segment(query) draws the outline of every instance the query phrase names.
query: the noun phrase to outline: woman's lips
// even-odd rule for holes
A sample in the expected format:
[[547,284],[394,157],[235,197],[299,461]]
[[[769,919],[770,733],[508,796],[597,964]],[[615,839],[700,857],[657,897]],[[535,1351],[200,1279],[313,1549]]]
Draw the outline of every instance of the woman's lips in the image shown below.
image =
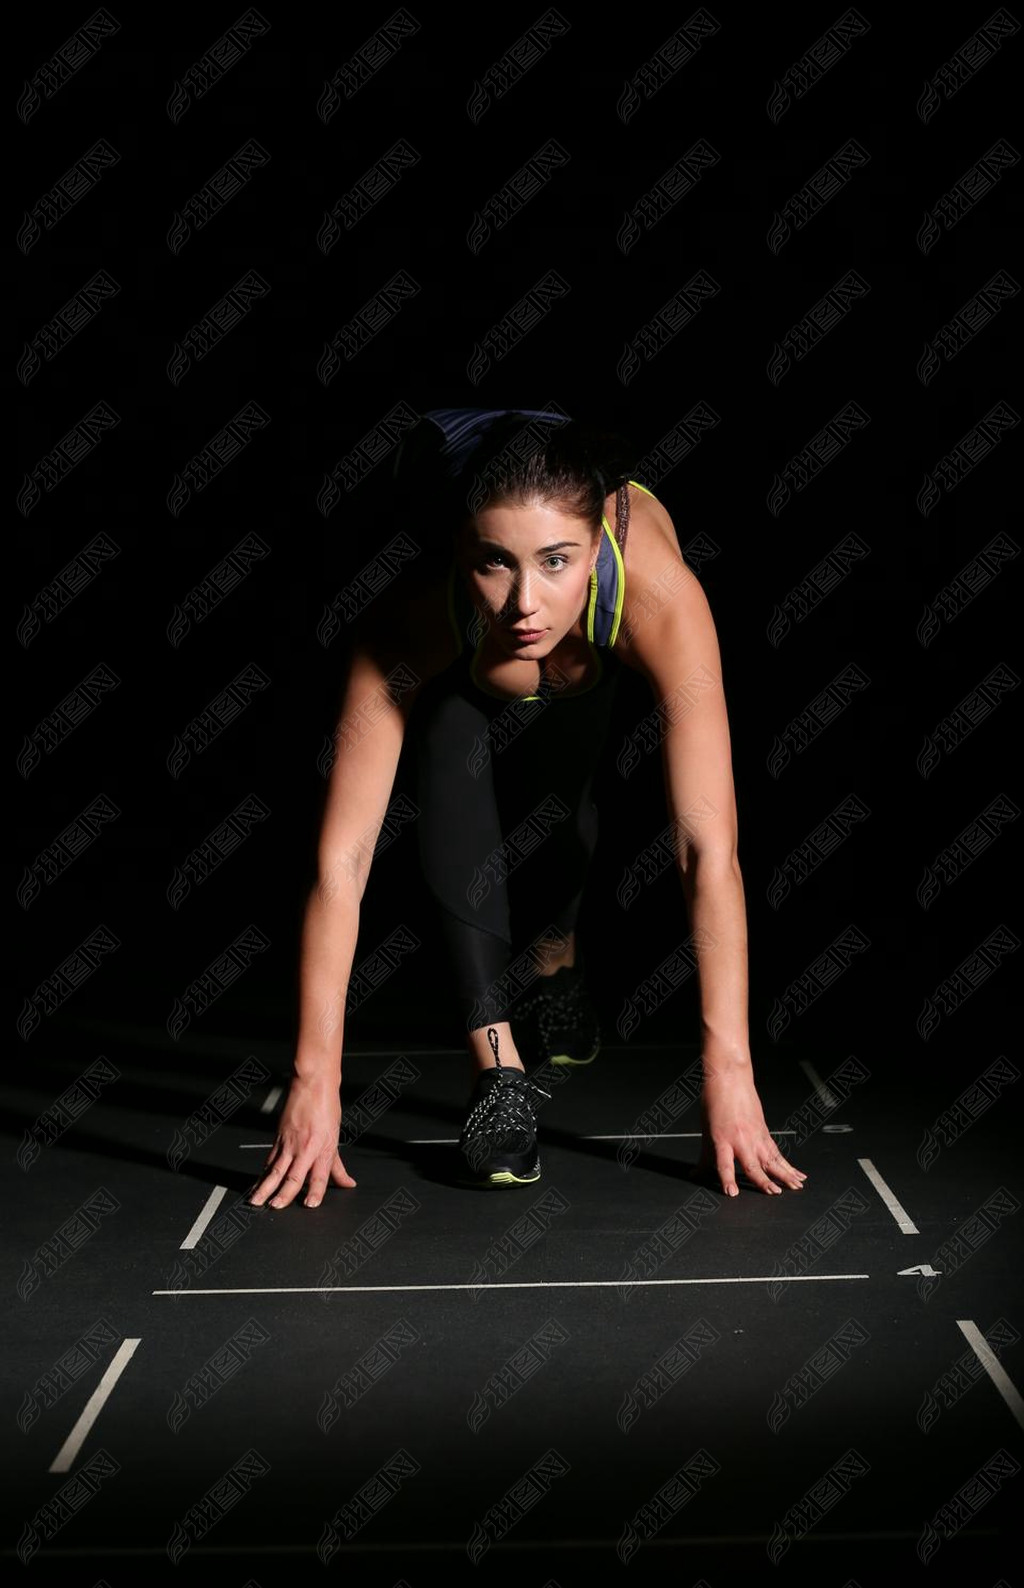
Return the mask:
[[536,629],[538,630],[524,631],[511,630],[513,636],[519,641],[523,643],[530,643],[534,642],[542,636],[546,631],[546,629]]

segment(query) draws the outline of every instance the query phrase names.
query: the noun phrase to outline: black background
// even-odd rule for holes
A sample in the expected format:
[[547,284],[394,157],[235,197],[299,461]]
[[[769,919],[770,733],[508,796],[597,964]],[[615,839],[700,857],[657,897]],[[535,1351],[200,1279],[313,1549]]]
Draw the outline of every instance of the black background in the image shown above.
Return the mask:
[[[12,1051],[15,1064],[89,1022],[164,1032],[175,999],[251,923],[271,945],[180,1039],[293,1040],[300,927],[325,784],[317,763],[336,717],[345,670],[345,635],[324,647],[316,635],[325,608],[394,528],[386,510],[386,464],[371,472],[325,517],[316,504],[325,476],[392,407],[547,405],[625,430],[642,458],[700,402],[721,417],[689,456],[650,485],[671,513],[682,549],[704,547],[699,569],[721,639],[750,935],[750,1032],[754,1061],[777,1040],[801,1042],[822,1061],[884,1048],[887,1064],[975,1070],[1009,1039],[1013,955],[971,996],[929,1018],[937,988],[1016,912],[1003,886],[1018,846],[1012,823],[924,908],[917,891],[936,858],[996,797],[1019,799],[1010,770],[1012,691],[924,776],[918,762],[936,728],[998,666],[1013,668],[1019,565],[1013,560],[926,646],[917,636],[927,606],[1009,523],[1020,458],[1016,430],[926,516],[916,503],[925,476],[998,401],[1021,404],[1008,347],[1021,315],[1016,298],[925,386],[916,373],[925,345],[1000,268],[1013,274],[1020,171],[1014,167],[925,253],[916,241],[926,214],[1011,127],[1014,38],[926,122],[916,110],[926,82],[989,13],[970,9],[903,39],[883,17],[775,123],[766,110],[774,85],[835,16],[732,17],[626,121],[617,111],[627,79],[662,46],[671,26],[660,18],[560,10],[569,30],[474,123],[466,108],[480,79],[542,12],[486,8],[472,18],[413,12],[421,26],[325,125],[316,112],[326,83],[392,12],[350,12],[326,22],[267,8],[270,31],[174,124],[166,111],[174,86],[240,13],[220,6],[145,21],[130,12],[82,70],[15,128],[10,230],[100,137],[122,156],[72,211],[14,255],[15,333],[8,359],[19,441],[9,500],[41,458],[100,400],[121,417],[94,452],[27,512],[15,510],[13,764],[42,719],[100,662],[121,684],[29,773],[12,770],[19,875],[100,792],[124,813],[26,908],[14,902],[15,1010],[101,922],[123,946]],[[615,895],[626,868],[667,822],[657,753],[624,780],[614,762],[624,737],[654,703],[642,679],[625,676],[600,778],[601,836],[582,927],[597,1003],[607,1022],[689,931],[679,879],[668,869],[624,912]],[[349,1019],[345,1033],[412,1043],[458,1040],[411,826],[373,863],[355,965],[401,923],[423,944]],[[166,373],[176,342],[251,268],[272,290],[176,387]],[[270,413],[270,426],[175,516],[166,499],[183,466],[250,400]],[[175,779],[167,768],[176,736],[250,662],[270,676],[270,687]],[[101,267],[123,290],[26,385],[14,372],[26,344]],[[176,866],[251,792],[272,815],[175,910],[166,897]],[[175,255],[166,242],[177,212],[250,137],[272,159]],[[176,605],[250,531],[272,551],[176,648],[167,633]],[[16,637],[23,609],[100,530],[121,549],[74,601],[26,644]],[[766,371],[777,343],[850,270],[871,289],[809,355],[774,385]],[[325,345],[399,269],[422,288],[325,386],[316,373]],[[840,455],[775,515],[767,505],[775,476],[850,401],[871,417]],[[871,158],[777,253],[767,243],[775,215],[850,138]],[[572,289],[476,384],[466,372],[486,333],[551,269]],[[326,255],[316,245],[325,215],[400,138],[420,157]],[[551,138],[570,160],[474,254],[466,238],[487,201]],[[690,324],[624,382],[616,371],[640,329],[700,270],[721,284]],[[768,891],[791,851],[850,794],[871,815],[775,908]],[[625,253],[617,241],[628,211],[702,138],[721,159]],[[844,582],[774,646],[772,616],[815,565],[852,533],[869,549]],[[820,692],[852,665],[870,681],[835,721],[773,776],[772,747]],[[802,1015],[786,991],[852,925],[871,945]],[[697,1039],[698,998],[692,981],[642,1020],[634,1040]],[[38,11],[23,21],[15,75],[28,80],[77,25]],[[394,789],[416,795],[404,759]],[[411,533],[431,533],[429,502]]]

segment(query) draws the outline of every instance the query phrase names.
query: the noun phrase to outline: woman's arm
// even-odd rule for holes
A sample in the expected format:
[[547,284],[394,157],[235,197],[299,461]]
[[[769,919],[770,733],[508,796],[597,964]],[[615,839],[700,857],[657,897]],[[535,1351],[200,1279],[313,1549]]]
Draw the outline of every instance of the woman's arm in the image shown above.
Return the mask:
[[340,1075],[346,998],[358,937],[361,900],[367,886],[375,846],[387,812],[409,718],[422,687],[451,661],[458,650],[448,623],[445,580],[434,575],[409,590],[379,596],[357,626],[334,740],[334,758],[318,840],[318,875],[307,902],[302,933],[299,1026],[294,1066],[297,1076]]
[[389,669],[383,657],[357,645],[353,656],[335,736],[335,754],[318,846],[318,879],[307,900],[301,944],[299,1029],[290,1089],[279,1119],[275,1140],[259,1180],[247,1197],[253,1206],[287,1207],[309,1182],[305,1206],[319,1207],[329,1182],[348,1189],[356,1185],[338,1153],[341,1118],[340,1088],[345,1003],[359,928],[359,909],[373,851],[373,836],[383,821],[400,754],[404,730],[403,707],[388,684]]
[[367,884],[376,839],[385,817],[401,752],[408,711],[420,679],[414,668],[392,649],[360,643],[354,650],[334,739],[335,752],[318,844],[318,875],[306,904],[301,945],[299,1029],[293,1068],[299,1077],[327,1076],[340,1083],[346,996],[358,937],[361,900]]
[[743,883],[738,858],[737,813],[720,651],[714,621],[703,588],[682,557],[670,517],[660,502],[646,498],[633,504],[626,558],[623,660],[644,674],[654,696],[648,737],[657,735],[661,745],[667,808],[674,832],[676,860],[698,966],[706,1128],[703,1159],[705,1167],[713,1156],[725,1190],[735,1195],[734,1157],[754,1183],[767,1192],[778,1191],[767,1174],[771,1172],[796,1189],[804,1178],[782,1158],[767,1130],[754,1086],[748,1026],[747,926]]
[[[309,1179],[305,1206],[318,1207],[329,1182],[345,1188],[357,1184],[343,1164],[338,1149],[341,1114],[340,1096],[345,1004],[359,930],[360,904],[367,884],[376,840],[385,817],[409,717],[420,687],[445,661],[436,592],[427,591],[420,605],[380,610],[371,629],[363,628],[354,646],[335,734],[335,751],[318,843],[318,875],[306,905],[301,945],[299,1030],[293,1064],[294,1074],[273,1147],[249,1201],[259,1207],[270,1197],[274,1208],[289,1206]],[[416,613],[421,609],[427,622],[422,630]]]

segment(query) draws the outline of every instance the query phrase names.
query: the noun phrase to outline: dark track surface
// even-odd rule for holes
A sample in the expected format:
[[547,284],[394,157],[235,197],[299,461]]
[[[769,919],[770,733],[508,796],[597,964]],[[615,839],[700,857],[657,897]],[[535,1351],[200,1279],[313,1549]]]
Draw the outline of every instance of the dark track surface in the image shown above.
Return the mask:
[[[966,1332],[988,1335],[1011,1385],[1021,1381],[1014,1341],[1020,1242],[1004,1215],[1020,1188],[1004,1108],[992,1107],[924,1169],[917,1156],[924,1129],[951,1101],[946,1081],[904,1095],[871,1079],[831,1110],[797,1114],[820,1093],[792,1047],[759,1068],[759,1092],[782,1149],[809,1177],[804,1190],[772,1198],[748,1188],[732,1201],[690,1176],[700,1142],[692,1106],[659,1139],[624,1141],[646,1108],[695,1062],[687,1049],[605,1047],[592,1066],[567,1073],[542,1111],[540,1184],[483,1194],[454,1185],[452,1151],[465,1103],[468,1062],[459,1052],[359,1049],[346,1060],[346,1129],[361,1132],[342,1154],[359,1187],[330,1190],[321,1209],[252,1209],[244,1200],[273,1139],[274,1086],[265,1086],[172,1168],[167,1158],[178,1122],[205,1096],[169,1053],[146,1052],[142,1035],[103,1048],[120,1079],[23,1170],[14,1165],[23,1133],[82,1068],[40,1065],[33,1090],[8,1090],[7,1202],[19,1206],[9,1240],[13,1327],[8,1336],[8,1494],[16,1549],[48,1580],[119,1583],[225,1563],[238,1584],[329,1567],[357,1582],[418,1584],[435,1565],[453,1580],[588,1583],[596,1568],[685,1582],[804,1581],[867,1588],[895,1571],[926,1582],[1012,1583],[1021,1416],[982,1367]],[[49,1535],[39,1509],[80,1472],[101,1472],[91,1498]],[[379,1117],[359,1112],[359,1094],[401,1056],[414,1076]],[[67,1467],[52,1469],[112,1362],[121,1369]],[[48,1397],[37,1382],[85,1336],[92,1360]],[[984,1206],[987,1232],[965,1256],[944,1245]],[[83,1204],[93,1209],[77,1237],[53,1244],[54,1232]],[[975,1500],[954,1531],[944,1510],[966,1484]],[[899,1203],[888,1208],[868,1168]],[[899,1273],[924,1263],[936,1277]]]

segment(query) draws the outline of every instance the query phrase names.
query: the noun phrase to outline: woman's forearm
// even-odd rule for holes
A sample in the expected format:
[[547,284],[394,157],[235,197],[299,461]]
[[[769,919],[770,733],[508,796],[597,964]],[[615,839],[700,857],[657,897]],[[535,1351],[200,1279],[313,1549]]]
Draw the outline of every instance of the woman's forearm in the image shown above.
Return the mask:
[[311,890],[305,911],[301,947],[299,1031],[294,1062],[295,1073],[302,1078],[328,1077],[340,1083],[345,1005],[359,931],[360,887],[355,878],[345,878],[326,888],[321,884]]
[[705,1072],[710,1067],[749,1066],[747,925],[744,890],[738,859],[733,855],[690,850],[679,869],[698,960],[701,1019],[701,1051]]

